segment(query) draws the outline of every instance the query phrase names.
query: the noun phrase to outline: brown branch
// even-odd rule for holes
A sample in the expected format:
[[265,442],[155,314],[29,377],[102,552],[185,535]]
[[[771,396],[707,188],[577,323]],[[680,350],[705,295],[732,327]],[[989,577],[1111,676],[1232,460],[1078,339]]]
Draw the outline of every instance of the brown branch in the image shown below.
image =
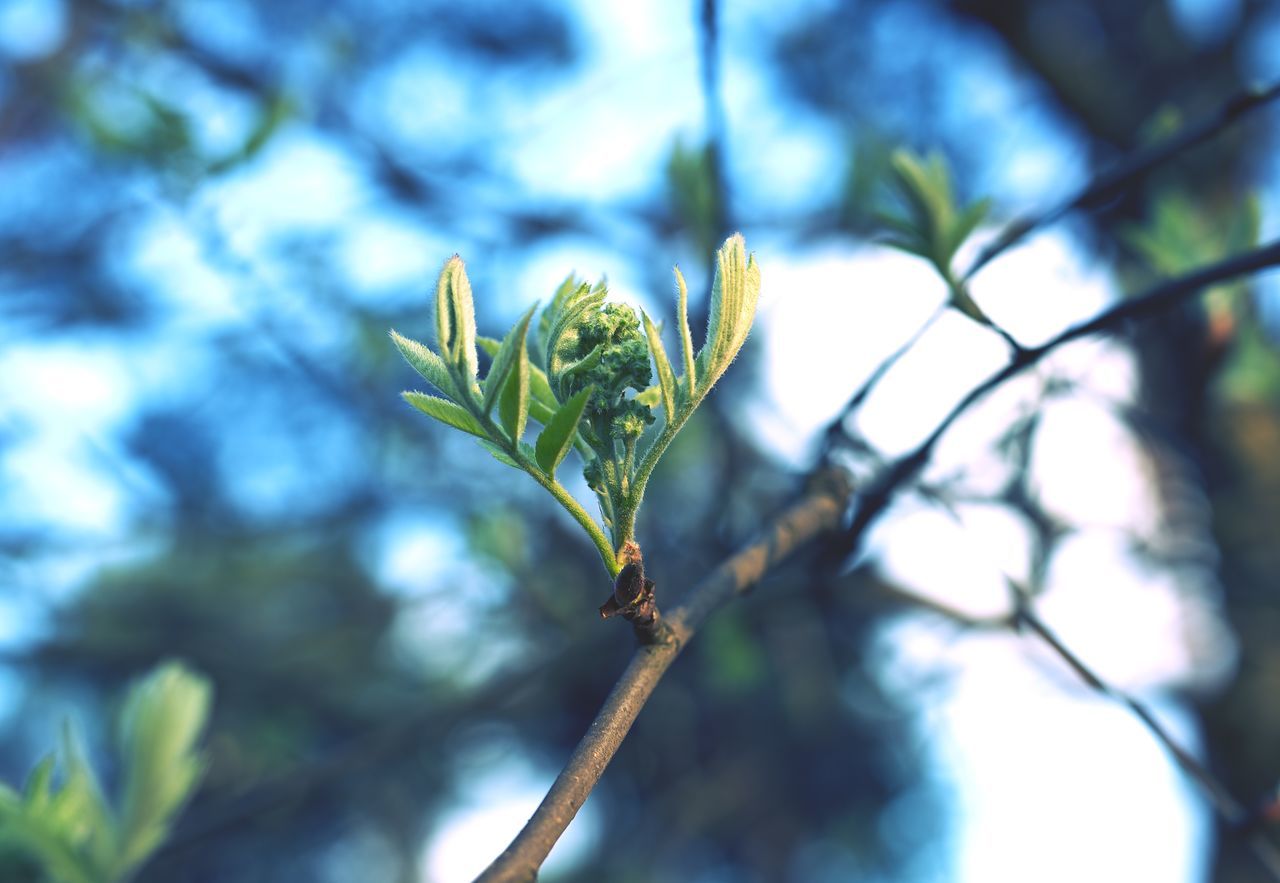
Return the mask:
[[[667,668],[711,613],[754,585],[776,562],[837,524],[852,490],[842,474],[830,469],[814,490],[772,522],[763,537],[731,557],[694,590],[686,604],[671,613],[665,630],[653,643],[641,646],[534,815],[503,853],[477,879],[477,883],[525,883],[535,880],[539,867],[590,794]],[[946,431],[981,398],[1066,343],[1093,334],[1113,332],[1132,320],[1155,314],[1212,284],[1280,264],[1279,241],[1170,280],[1064,331],[1041,346],[1016,350],[1009,363],[965,395],[918,449],[896,462],[864,497],[840,546],[846,554],[856,548],[863,531],[885,509],[894,492],[919,472]]]
[[831,470],[819,476],[811,490],[794,505],[772,520],[760,537],[725,561],[693,590],[686,602],[666,616],[666,629],[654,643],[641,645],[545,798],[520,833],[495,861],[477,878],[477,883],[527,883],[536,879],[538,869],[596,785],[664,673],[707,618],[724,605],[751,589],[776,563],[837,525],[853,490],[842,473]]
[[968,280],[989,262],[1035,230],[1052,223],[1074,210],[1099,207],[1117,196],[1129,185],[1175,157],[1211,138],[1250,112],[1280,98],[1280,82],[1266,87],[1247,89],[1226,102],[1215,114],[1184,130],[1168,140],[1129,158],[1112,169],[1096,177],[1072,198],[1043,214],[1022,218],[1011,223],[997,239],[982,250],[961,279]]
[[883,512],[901,487],[916,476],[927,463],[939,441],[956,421],[989,393],[1036,364],[1065,344],[1094,334],[1115,333],[1132,321],[1158,314],[1210,286],[1270,267],[1280,266],[1280,239],[1157,285],[1138,295],[1125,299],[1091,319],[1066,329],[1040,346],[1016,350],[1006,365],[970,391],[943,419],[925,441],[914,450],[896,461],[862,494],[850,526],[831,550],[831,555],[844,559],[856,552],[867,529]]

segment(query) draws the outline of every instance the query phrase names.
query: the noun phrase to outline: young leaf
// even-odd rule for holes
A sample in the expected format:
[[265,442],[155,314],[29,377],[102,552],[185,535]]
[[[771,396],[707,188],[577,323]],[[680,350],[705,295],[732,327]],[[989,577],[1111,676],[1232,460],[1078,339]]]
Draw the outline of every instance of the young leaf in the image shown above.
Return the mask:
[[981,199],[964,210],[955,222],[950,232],[947,247],[947,258],[948,264],[964,242],[972,233],[987,215],[991,206],[991,201],[987,199]]
[[498,445],[486,439],[479,439],[479,444],[492,455],[495,459],[504,464],[518,469],[523,467]]
[[506,380],[508,373],[520,358],[527,362],[526,336],[529,324],[538,304],[534,304],[506,336],[493,358],[493,362],[485,379],[483,389],[482,411],[486,414],[490,412]]
[[561,284],[550,302],[540,315],[535,344],[535,354],[539,365],[545,367],[547,363],[547,350],[551,329],[570,296],[584,289],[589,292],[591,286],[578,280],[575,275],[570,274]]
[[427,347],[392,330],[390,334],[393,341],[405,359],[422,377],[428,381],[447,397],[454,400],[459,398],[455,384],[444,361]]
[[452,275],[451,269],[455,262],[460,265],[462,260],[456,254],[443,266],[437,282],[436,303],[436,347],[439,352],[452,361],[451,354],[454,332],[452,301],[450,290]]
[[698,381],[692,400],[697,402],[709,391],[735,357],[743,344],[753,322],[760,288],[760,272],[753,255],[747,258],[743,236],[736,234],[728,239],[717,253],[717,263],[711,294],[711,308],[706,339],[695,363]]
[[555,470],[573,446],[578,425],[594,387],[587,387],[569,399],[550,419],[537,439],[535,450],[536,461],[546,474],[553,477]]
[[534,365],[530,364],[530,388],[533,399],[547,409],[553,411],[558,408],[560,404],[553,392],[546,374],[543,370]]
[[[530,360],[529,365],[529,376],[530,390],[535,403],[530,413],[540,422],[545,422],[538,415],[536,404],[540,403],[547,409],[548,413],[553,411],[559,407],[559,403],[552,391],[545,372]],[[478,344],[486,353],[492,357],[496,355],[501,345],[496,339],[487,337],[477,337]]]
[[666,353],[657,329],[643,310],[641,315],[651,354],[656,366],[666,417],[669,422],[674,419],[677,404],[675,379],[670,362]]
[[691,393],[696,386],[696,380],[695,357],[688,317],[688,309],[687,305],[688,295],[686,283],[678,267],[674,271],[678,288],[677,329],[680,336],[682,356],[684,368],[685,389]]
[[608,293],[599,285],[584,296],[572,298],[552,328],[548,343],[547,356],[547,371],[549,379],[554,380],[553,392],[560,389],[559,377],[566,367],[567,353],[572,351],[579,338],[578,321],[589,311],[599,309]]
[[499,401],[499,419],[511,439],[518,442],[524,433],[530,406],[530,368],[527,349],[521,346],[514,365],[510,370]]
[[114,865],[116,875],[127,876],[152,854],[168,835],[176,813],[190,796],[204,770],[204,761],[195,748],[208,718],[212,692],[210,682],[174,662],[161,666],[131,690],[122,717],[120,738],[127,774],[118,833],[118,851]]
[[445,399],[416,391],[407,391],[402,393],[402,397],[410,404],[422,412],[448,425],[482,438],[488,437],[485,431],[470,412],[456,404]]
[[[471,289],[462,260],[455,255],[446,262],[442,270],[437,293],[438,329],[442,340],[448,340],[448,345],[440,344],[441,352],[446,354],[450,363],[459,374],[459,385],[465,393],[469,393],[471,381],[478,375],[478,359],[476,349],[476,329],[474,307]],[[446,319],[441,322],[440,311],[443,306]]]

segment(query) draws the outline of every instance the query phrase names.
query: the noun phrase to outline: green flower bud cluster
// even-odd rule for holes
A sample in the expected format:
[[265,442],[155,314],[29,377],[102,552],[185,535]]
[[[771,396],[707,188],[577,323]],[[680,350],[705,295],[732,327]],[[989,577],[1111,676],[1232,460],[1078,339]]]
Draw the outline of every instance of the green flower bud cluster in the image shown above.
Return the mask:
[[[435,348],[391,332],[393,340],[412,367],[439,393],[408,391],[404,399],[428,417],[474,436],[498,461],[527,473],[554,496],[589,534],[611,576],[639,557],[634,538],[637,514],[648,479],[660,457],[742,348],[754,318],[760,283],[759,269],[737,234],[717,252],[705,343],[695,352],[688,323],[687,288],[679,270],[674,271],[679,296],[675,329],[680,343],[679,361],[674,367],[662,343],[660,328],[646,315],[622,304],[606,303],[608,288],[567,277],[534,323],[535,306],[528,309],[502,340],[477,335],[472,291],[461,259],[455,256],[445,263],[437,285]],[[557,479],[557,470],[572,451],[582,459],[586,481],[599,500],[601,521],[598,525]],[[659,410],[665,418],[660,432],[645,444],[643,438]],[[524,441],[531,424],[540,426],[534,445]],[[492,359],[482,379],[479,348]]]
[[577,342],[567,358],[577,366],[563,380],[563,390],[568,397],[590,387],[593,391],[585,411],[586,419],[599,436],[621,441],[638,438],[654,420],[651,409],[627,397],[628,390],[643,391],[653,379],[647,340],[634,311],[624,304],[609,303],[584,316],[577,327]]

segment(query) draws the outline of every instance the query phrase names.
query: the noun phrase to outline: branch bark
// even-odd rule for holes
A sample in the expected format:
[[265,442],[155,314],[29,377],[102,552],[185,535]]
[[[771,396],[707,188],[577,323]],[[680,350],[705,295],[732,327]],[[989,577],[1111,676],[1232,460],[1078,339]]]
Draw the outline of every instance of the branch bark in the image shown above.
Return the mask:
[[839,524],[853,490],[842,472],[830,470],[819,475],[809,491],[799,501],[772,520],[760,537],[725,561],[694,589],[685,603],[665,616],[665,626],[652,644],[641,645],[545,798],[517,837],[477,879],[476,883],[529,883],[536,879],[538,869],[586,800],[667,669],[710,615],[737,597],[747,592],[778,562]]

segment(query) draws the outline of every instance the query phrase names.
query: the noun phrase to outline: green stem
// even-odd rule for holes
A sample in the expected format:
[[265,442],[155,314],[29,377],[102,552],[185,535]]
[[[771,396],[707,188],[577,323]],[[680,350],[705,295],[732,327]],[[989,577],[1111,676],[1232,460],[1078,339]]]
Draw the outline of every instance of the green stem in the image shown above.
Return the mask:
[[517,442],[507,438],[506,433],[499,429],[490,416],[474,405],[471,411],[488,433],[490,438],[501,446],[505,452],[552,495],[562,506],[586,531],[595,545],[611,578],[616,576],[620,569],[612,544],[600,526],[577,500],[553,477],[547,475],[523,453]]
[[623,542],[634,539],[635,522],[648,480],[657,463],[683,425],[696,407],[697,403],[688,406],[671,421],[664,426],[662,431],[644,455],[636,471],[625,498],[617,508],[615,523],[615,534],[619,541],[619,547]]
[[552,494],[555,498],[587,532],[596,546],[611,578],[616,576],[620,569],[613,547],[602,529],[582,506],[558,481],[543,474],[536,465],[521,457],[516,460],[545,488]]

